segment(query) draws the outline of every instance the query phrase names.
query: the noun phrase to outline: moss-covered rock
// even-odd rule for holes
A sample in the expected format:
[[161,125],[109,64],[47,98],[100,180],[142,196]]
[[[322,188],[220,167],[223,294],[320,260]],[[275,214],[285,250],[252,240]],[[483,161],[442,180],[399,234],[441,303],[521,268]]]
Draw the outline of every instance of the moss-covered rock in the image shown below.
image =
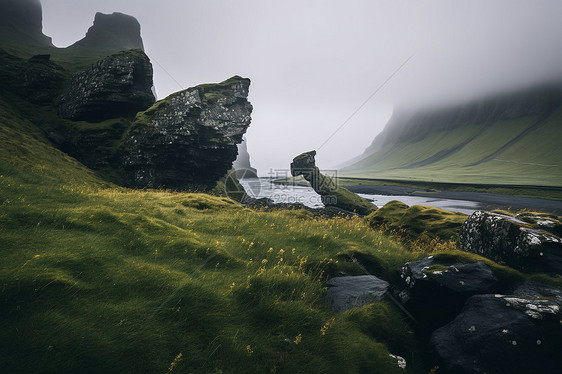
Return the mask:
[[319,169],[315,164],[315,159],[316,151],[311,151],[302,154],[294,158],[291,164],[291,172],[294,177],[303,176],[305,180],[309,182],[312,187],[321,197],[323,203],[327,206],[333,206],[348,211],[354,212],[360,215],[367,215],[376,210],[378,208],[369,201],[353,193],[341,186],[339,186],[335,180],[322,174]]
[[247,98],[249,92],[250,80],[236,76],[221,83],[201,85],[173,94],[137,115],[120,149],[120,164],[123,170],[124,184],[133,187],[162,187],[185,190],[209,190],[215,187],[218,181],[230,170],[237,155],[237,144],[241,143],[243,135],[250,124],[252,107]]
[[133,116],[138,112],[148,108],[156,101],[152,92],[153,81],[152,76],[153,72],[149,57],[141,50],[132,50],[118,53],[100,60],[89,69],[74,76],[61,98],[58,107],[58,113],[63,118],[74,120],[99,121],[111,118]]
[[561,238],[536,227],[537,223],[528,223],[513,217],[484,211],[477,211],[470,216],[463,225],[460,234],[458,244],[459,249],[479,254],[493,260],[525,271],[542,272],[562,274],[562,242]]

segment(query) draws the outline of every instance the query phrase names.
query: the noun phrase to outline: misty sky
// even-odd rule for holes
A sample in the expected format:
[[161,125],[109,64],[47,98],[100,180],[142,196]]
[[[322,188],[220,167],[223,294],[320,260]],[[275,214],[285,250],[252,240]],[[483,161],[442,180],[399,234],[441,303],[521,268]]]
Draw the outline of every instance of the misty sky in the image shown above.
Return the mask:
[[[41,0],[43,5],[44,33],[52,37],[55,45],[64,47],[82,38],[92,23],[95,12],[111,13],[117,11],[135,16],[141,24],[145,48],[154,65],[156,90],[160,99],[178,90],[202,83],[222,81],[236,74],[252,79],[250,100],[255,107],[247,137],[253,164],[263,176],[271,169],[286,169],[293,157],[302,152],[318,149],[317,162],[322,169],[332,167],[360,154],[383,128],[395,107],[444,103],[544,81],[562,80],[562,0],[455,1],[301,0],[268,1],[264,0],[158,0]],[[357,109],[386,80],[412,55],[414,56],[333,138],[320,147]]]

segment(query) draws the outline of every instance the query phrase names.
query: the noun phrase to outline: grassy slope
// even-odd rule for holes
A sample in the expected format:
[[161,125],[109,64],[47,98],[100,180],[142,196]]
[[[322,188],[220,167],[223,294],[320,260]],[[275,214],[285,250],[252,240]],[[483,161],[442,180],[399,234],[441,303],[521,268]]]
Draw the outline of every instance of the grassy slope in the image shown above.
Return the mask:
[[[0,101],[0,228],[2,265],[0,269],[0,362],[8,372],[120,372],[143,373],[166,372],[170,367],[175,372],[279,372],[362,372],[376,368],[384,373],[402,372],[388,356],[388,345],[396,353],[406,355],[413,345],[407,326],[393,307],[381,304],[333,317],[323,298],[322,283],[327,274],[342,270],[354,275],[363,273],[344,253],[363,253],[378,264],[379,275],[389,277],[403,262],[420,256],[358,219],[315,219],[303,211],[254,212],[226,199],[206,195],[155,191],[132,191],[104,183],[82,165],[51,147],[35,127]],[[371,323],[364,327],[362,321],[371,316]]]
[[460,143],[478,131],[481,126],[466,126],[447,131],[436,131],[427,135],[424,139],[385,147],[375,154],[340,172],[341,176],[446,182],[562,186],[562,150],[557,141],[562,135],[562,108],[558,108],[542,126],[528,134],[492,160],[477,164],[481,160],[514,138],[538,119],[534,117],[527,117],[506,121],[498,121],[461,149],[442,160],[416,168],[404,168]]

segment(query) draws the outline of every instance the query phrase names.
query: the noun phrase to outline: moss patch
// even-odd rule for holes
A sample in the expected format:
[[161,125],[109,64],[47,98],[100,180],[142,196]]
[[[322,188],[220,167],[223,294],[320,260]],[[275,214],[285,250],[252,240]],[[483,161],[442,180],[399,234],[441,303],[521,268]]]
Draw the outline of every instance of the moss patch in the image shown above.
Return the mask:
[[368,223],[373,227],[385,227],[390,230],[398,231],[400,233],[413,240],[419,239],[422,235],[429,239],[452,240],[458,239],[459,232],[462,225],[468,216],[464,214],[445,210],[433,207],[417,205],[409,207],[405,204],[398,201],[391,201],[383,207],[366,217]]

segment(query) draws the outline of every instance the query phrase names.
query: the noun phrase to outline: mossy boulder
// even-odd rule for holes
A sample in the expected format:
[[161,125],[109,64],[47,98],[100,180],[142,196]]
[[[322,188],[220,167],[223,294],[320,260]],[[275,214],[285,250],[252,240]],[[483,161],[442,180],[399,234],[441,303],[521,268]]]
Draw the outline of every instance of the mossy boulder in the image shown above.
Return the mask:
[[367,220],[372,227],[384,227],[389,230],[393,231],[397,231],[408,239],[415,240],[422,238],[444,240],[457,240],[460,229],[468,216],[461,213],[448,211],[443,209],[427,206],[415,205],[411,207],[401,202],[395,200],[386,204],[382,207],[368,216]]
[[305,180],[309,182],[311,186],[320,196],[324,205],[336,207],[344,210],[354,212],[360,215],[367,215],[376,210],[377,208],[373,203],[355,194],[343,187],[338,185],[335,180],[322,174],[315,163],[315,159],[316,151],[311,151],[302,154],[294,158],[291,164],[291,173],[294,177],[303,176]]
[[524,271],[553,273],[562,275],[562,239],[540,228],[534,223],[529,223],[510,216],[484,211],[477,211],[470,216],[463,225],[459,236],[458,249],[479,254],[500,263],[505,264]]
[[251,122],[252,105],[247,100],[250,83],[249,79],[236,76],[221,83],[201,85],[178,92],[156,103],[145,111],[138,113],[118,152],[125,185],[137,188],[153,188],[162,187],[181,190],[192,190],[207,191],[214,188],[219,180],[232,168],[232,164],[237,156],[237,147]]

